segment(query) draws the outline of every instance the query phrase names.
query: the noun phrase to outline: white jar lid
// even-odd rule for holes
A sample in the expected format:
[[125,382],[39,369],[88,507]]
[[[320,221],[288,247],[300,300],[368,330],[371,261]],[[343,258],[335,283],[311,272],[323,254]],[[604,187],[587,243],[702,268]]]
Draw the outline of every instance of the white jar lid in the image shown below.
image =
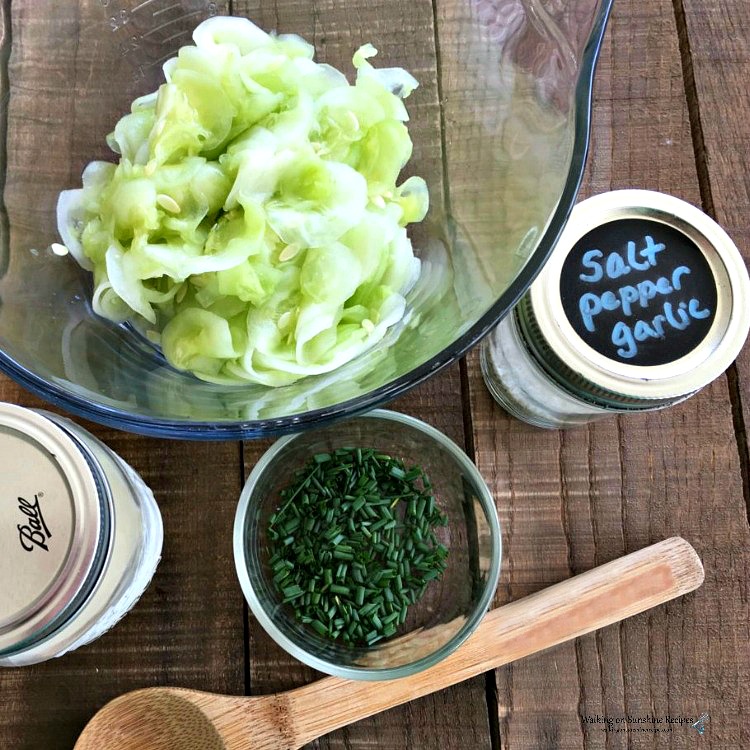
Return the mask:
[[658,192],[623,189],[595,196],[577,204],[547,264],[517,309],[518,318],[527,343],[550,376],[575,393],[603,405],[636,409],[671,403],[693,393],[719,376],[737,356],[750,331],[750,281],[743,259],[729,236],[714,220],[689,203]]
[[72,436],[41,415],[16,405],[0,403],[0,474],[2,481],[0,500],[0,546],[3,563],[0,567],[0,655],[15,652],[43,638],[75,613],[95,585],[109,546],[110,500],[95,460],[88,450]]

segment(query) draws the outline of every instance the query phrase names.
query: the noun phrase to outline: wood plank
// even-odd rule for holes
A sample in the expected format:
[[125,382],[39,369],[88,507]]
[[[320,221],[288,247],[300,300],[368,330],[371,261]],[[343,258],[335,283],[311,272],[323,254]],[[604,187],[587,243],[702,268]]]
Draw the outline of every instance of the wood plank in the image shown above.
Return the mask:
[[[137,470],[155,493],[163,516],[165,531],[163,554],[156,575],[143,597],[121,622],[95,642],[61,658],[29,667],[0,670],[0,746],[17,750],[69,750],[88,719],[102,704],[126,691],[153,685],[173,685],[240,694],[244,686],[243,602],[235,579],[231,548],[231,526],[240,488],[239,443],[189,443],[145,438],[76,420],[104,441]],[[0,400],[35,407],[50,408],[3,376],[0,380]]]
[[[698,170],[704,209],[724,227],[736,243],[747,264],[750,258],[750,176],[746,165],[750,148],[750,101],[747,84],[750,74],[750,5],[742,0],[726,2],[683,0],[676,5],[695,146],[698,156]],[[750,423],[750,347],[745,345],[728,377],[734,410],[736,432],[743,478],[745,509],[750,520],[750,453],[747,434]],[[743,656],[731,671],[724,668],[722,678],[727,680],[731,694],[739,694],[739,746],[750,746],[750,706],[747,699],[750,691],[750,624],[747,617],[735,629],[731,644]]]
[[[423,175],[430,185],[433,208],[442,200],[442,162],[436,155],[440,153],[441,145],[432,5],[428,0],[413,2],[355,0],[344,4],[333,0],[278,0],[267,2],[235,0],[232,7],[235,15],[245,15],[265,29],[297,33],[315,44],[317,60],[331,64],[351,75],[351,55],[361,45],[369,41],[380,51],[376,65],[405,67],[419,80],[420,86],[407,100],[415,152],[405,172]],[[354,749],[367,747],[430,748],[489,747],[490,739],[483,678],[478,679],[343,729],[319,741],[321,747]],[[394,404],[395,408],[427,420],[463,444],[462,414],[458,368],[454,367]],[[312,672],[297,663],[276,646],[250,619],[250,685],[253,693],[262,693],[303,684],[313,678]],[[264,448],[256,443],[245,443],[246,473],[250,470]]]
[[[514,599],[567,576],[673,534],[682,534],[696,546],[706,565],[706,583],[696,594],[497,672],[501,743],[503,748],[657,748],[693,746],[696,731],[687,726],[663,734],[606,732],[582,722],[582,716],[711,715],[702,742],[717,748],[746,746],[748,579],[748,531],[743,509],[741,479],[726,380],[720,379],[688,402],[663,412],[609,420],[568,432],[542,431],[510,419],[493,402],[482,383],[476,351],[470,356],[468,372],[476,461],[495,491],[504,531],[506,555],[497,602]],[[647,4],[623,0],[616,3],[598,71],[591,150],[583,195],[626,186],[659,189],[698,203],[699,195],[672,5],[668,0]]]
[[[98,641],[58,660],[29,668],[0,670],[0,747],[18,750],[69,750],[85,722],[104,702],[125,691],[149,685],[173,684],[224,692],[242,692],[244,685],[243,601],[235,579],[231,551],[231,526],[241,483],[239,443],[200,444],[151,439],[86,424],[144,476],[159,501],[165,524],[164,556],[152,584],[130,615]],[[111,38],[120,38],[108,29],[101,5],[93,0],[67,6],[69,13],[61,12],[58,3],[36,0],[12,4],[13,22],[8,144],[9,166],[5,194],[14,253],[49,243],[46,224],[58,190],[73,185],[86,161],[104,153],[103,138],[142,82],[132,82],[134,69],[127,64],[112,65]],[[46,406],[3,376],[0,380],[0,399],[30,406]],[[31,316],[18,324],[34,325]],[[106,76],[94,72],[105,65]]]
[[[676,4],[682,41],[685,72],[689,87],[689,98],[694,140],[698,152],[703,208],[724,227],[737,244],[746,261],[750,260],[750,178],[747,165],[750,148],[750,101],[747,84],[750,73],[750,5],[743,0],[696,2],[692,0],[682,0]],[[735,425],[740,443],[746,506],[750,517],[750,454],[748,450],[747,427],[750,423],[750,348],[746,345],[729,375],[735,409]]]

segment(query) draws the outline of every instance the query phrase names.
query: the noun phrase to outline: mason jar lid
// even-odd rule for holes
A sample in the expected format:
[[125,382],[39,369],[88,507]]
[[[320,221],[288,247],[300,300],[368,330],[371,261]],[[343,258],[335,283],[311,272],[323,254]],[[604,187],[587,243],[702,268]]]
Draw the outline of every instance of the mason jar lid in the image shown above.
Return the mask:
[[95,459],[79,441],[42,415],[16,405],[0,403],[0,475],[3,479],[0,500],[0,534],[3,562],[0,572],[0,654],[13,653],[39,641],[69,619],[87,598],[98,579],[109,544],[110,510],[108,492]]
[[724,230],[706,214],[685,201],[653,191],[622,190],[597,195],[576,205],[550,259],[516,310],[527,345],[551,377],[576,394],[597,404],[634,409],[651,408],[680,400],[714,380],[733,362],[746,340],[750,326],[750,281],[741,254]]

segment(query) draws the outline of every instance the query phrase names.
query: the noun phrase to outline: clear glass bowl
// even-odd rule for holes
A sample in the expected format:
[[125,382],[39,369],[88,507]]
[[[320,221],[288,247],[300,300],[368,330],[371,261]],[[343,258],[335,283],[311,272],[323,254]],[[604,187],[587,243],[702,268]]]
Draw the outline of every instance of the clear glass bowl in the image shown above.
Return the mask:
[[362,43],[371,42],[381,51],[377,64],[403,66],[415,74],[421,85],[408,101],[415,153],[405,172],[425,176],[431,189],[431,208],[425,223],[411,234],[424,271],[408,298],[409,317],[376,348],[333,373],[277,389],[211,385],[170,367],[155,347],[127,326],[113,324],[94,315],[90,307],[91,279],[70,257],[57,257],[49,246],[57,240],[55,208],[59,191],[80,185],[81,170],[92,159],[112,158],[104,139],[135,97],[154,90],[161,81],[161,64],[187,42],[192,29],[205,17],[229,12],[229,4],[199,0],[41,0],[0,7],[1,170],[0,241],[0,369],[42,397],[86,418],[141,433],[196,439],[252,437],[295,430],[368,409],[403,392],[461,355],[507,313],[544,263],[575,200],[586,154],[593,69],[612,0],[443,0],[405,4],[399,0],[348,0],[309,11],[304,4],[232,2],[231,8],[267,29],[298,33],[316,43],[318,58],[351,72],[351,54]]
[[[320,671],[352,679],[375,680],[408,676],[435,664],[456,649],[474,631],[492,601],[500,570],[501,536],[494,500],[476,467],[457,445],[431,426],[409,416],[385,410],[376,410],[336,425],[279,439],[261,458],[250,475],[241,496],[234,525],[234,557],[241,586],[253,613],[270,636],[297,659]],[[287,486],[295,470],[301,468],[313,455],[343,447],[373,448],[403,460],[406,465],[421,465],[433,484],[437,504],[448,517],[448,526],[439,530],[439,537],[449,550],[446,572],[440,580],[432,582],[421,600],[410,608],[407,621],[395,637],[366,648],[350,648],[321,637],[310,627],[297,622],[290,607],[282,603],[272,581],[273,573],[269,566],[268,520],[278,507],[280,490]]]

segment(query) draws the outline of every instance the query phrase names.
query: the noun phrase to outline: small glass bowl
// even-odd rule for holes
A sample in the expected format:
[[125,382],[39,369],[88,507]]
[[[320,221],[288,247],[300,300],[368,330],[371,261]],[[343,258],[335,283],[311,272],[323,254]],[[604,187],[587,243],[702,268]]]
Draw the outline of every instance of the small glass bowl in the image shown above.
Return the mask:
[[[500,571],[501,533],[494,500],[475,465],[457,445],[433,427],[411,417],[391,411],[379,410],[324,428],[281,438],[263,455],[251,473],[241,495],[234,526],[234,557],[242,589],[253,613],[270,636],[289,653],[306,664],[328,674],[358,680],[383,680],[409,676],[437,663],[451,653],[476,629],[492,600]],[[394,637],[367,647],[351,647],[322,637],[311,628],[297,621],[289,605],[284,605],[272,581],[267,523],[280,502],[279,494],[293,476],[313,455],[343,447],[372,448],[424,469],[431,482],[439,508],[449,517],[448,526],[438,529],[439,540],[449,548],[447,568],[441,580],[432,582],[419,602],[411,607],[405,624]]]

